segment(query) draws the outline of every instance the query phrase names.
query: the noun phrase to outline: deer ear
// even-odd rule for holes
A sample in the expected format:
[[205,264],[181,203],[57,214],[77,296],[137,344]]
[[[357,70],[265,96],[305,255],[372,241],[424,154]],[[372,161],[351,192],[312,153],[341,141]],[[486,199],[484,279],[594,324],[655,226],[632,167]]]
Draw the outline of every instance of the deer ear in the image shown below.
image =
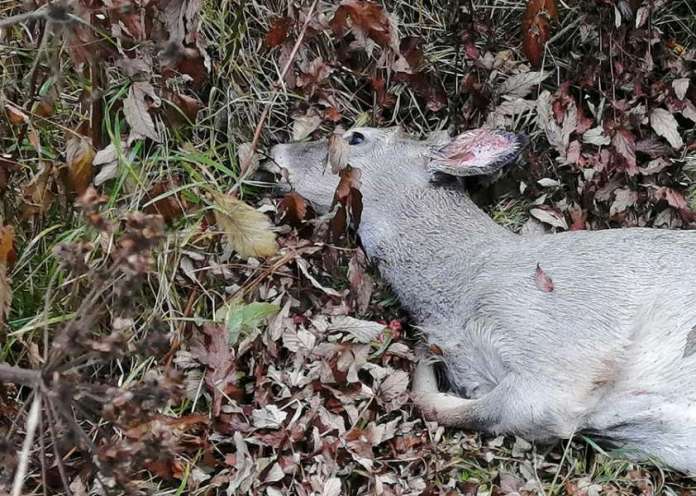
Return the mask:
[[501,130],[480,128],[464,132],[453,138],[442,146],[433,149],[427,167],[429,171],[442,173],[455,176],[490,175],[515,160],[528,141],[526,136]]

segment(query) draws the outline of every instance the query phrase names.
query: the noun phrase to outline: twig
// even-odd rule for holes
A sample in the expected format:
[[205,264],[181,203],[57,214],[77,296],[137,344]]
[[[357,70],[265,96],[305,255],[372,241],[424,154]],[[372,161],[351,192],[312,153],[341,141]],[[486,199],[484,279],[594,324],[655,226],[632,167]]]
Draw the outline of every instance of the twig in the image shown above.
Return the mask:
[[10,383],[34,388],[40,383],[41,379],[40,371],[12,366],[6,363],[0,363],[0,382],[6,383]]
[[[252,162],[253,156],[257,148],[264,125],[271,108],[275,103],[278,97],[278,91],[276,91],[271,101],[267,103],[260,117],[251,143],[250,152],[247,157],[240,164],[240,177],[230,192],[231,193],[239,189],[249,174],[255,172],[249,167]],[[281,85],[285,78],[303,41],[305,34],[313,13],[319,0],[314,0],[307,13],[305,21],[286,63],[278,79],[277,84]]]
[[35,433],[38,426],[41,409],[41,396],[37,391],[34,395],[33,402],[28,415],[26,423],[26,434],[19,457],[19,462],[13,483],[12,496],[21,496],[23,486],[29,464],[30,453]]

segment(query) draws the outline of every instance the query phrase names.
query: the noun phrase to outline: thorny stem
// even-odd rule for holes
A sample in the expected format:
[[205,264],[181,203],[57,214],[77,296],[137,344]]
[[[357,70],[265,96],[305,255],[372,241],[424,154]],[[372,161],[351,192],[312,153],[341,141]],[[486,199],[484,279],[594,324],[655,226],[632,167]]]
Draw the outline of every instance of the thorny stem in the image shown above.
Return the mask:
[[[257,148],[264,125],[270,110],[277,100],[279,94],[276,90],[271,102],[267,103],[260,117],[254,133],[248,157],[240,165],[240,178],[229,193],[232,193],[239,189],[241,185],[250,173],[255,172],[250,168],[251,160]],[[312,4],[307,12],[305,21],[286,63],[278,79],[277,84],[281,86],[285,78],[303,41],[308,26],[317,4],[319,0],[314,0]]]

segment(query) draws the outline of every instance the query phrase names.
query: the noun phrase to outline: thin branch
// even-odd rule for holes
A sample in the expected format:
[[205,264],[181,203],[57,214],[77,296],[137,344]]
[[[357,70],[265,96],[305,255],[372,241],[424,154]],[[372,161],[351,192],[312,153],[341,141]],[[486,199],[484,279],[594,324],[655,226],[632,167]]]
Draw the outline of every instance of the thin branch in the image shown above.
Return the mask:
[[37,393],[34,397],[26,422],[26,433],[20,454],[18,466],[13,483],[12,496],[21,496],[23,487],[29,464],[31,449],[36,431],[39,424],[39,420],[41,412],[41,395]]
[[38,370],[28,369],[12,366],[6,363],[0,363],[0,382],[9,383],[35,388],[41,381],[41,372]]

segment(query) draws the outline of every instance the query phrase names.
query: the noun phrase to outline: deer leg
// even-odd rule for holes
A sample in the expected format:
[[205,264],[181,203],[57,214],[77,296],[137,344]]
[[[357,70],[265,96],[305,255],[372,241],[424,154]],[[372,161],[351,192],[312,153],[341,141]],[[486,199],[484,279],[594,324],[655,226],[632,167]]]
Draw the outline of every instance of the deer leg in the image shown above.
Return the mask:
[[499,422],[499,413],[497,409],[492,408],[495,390],[479,399],[466,399],[451,394],[443,393],[438,390],[437,381],[432,364],[426,359],[421,359],[416,368],[413,379],[412,398],[415,404],[421,411],[427,419],[436,421],[445,426],[487,431],[494,430],[495,425]]

